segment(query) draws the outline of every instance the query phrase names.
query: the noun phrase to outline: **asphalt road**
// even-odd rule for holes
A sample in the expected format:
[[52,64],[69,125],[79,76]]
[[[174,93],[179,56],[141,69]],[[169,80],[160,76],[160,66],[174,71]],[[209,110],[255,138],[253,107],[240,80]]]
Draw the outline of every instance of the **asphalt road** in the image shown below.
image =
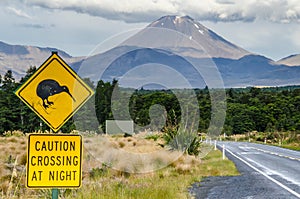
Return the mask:
[[222,199],[262,199],[266,198],[271,199],[289,199],[300,198],[300,152],[277,147],[252,143],[230,142],[223,142],[218,143],[219,149],[224,143],[226,151],[226,157],[233,161],[236,165],[241,174],[240,176],[228,177],[208,177],[199,183],[195,183],[190,190],[191,194],[195,196],[198,199],[211,199],[215,198]]

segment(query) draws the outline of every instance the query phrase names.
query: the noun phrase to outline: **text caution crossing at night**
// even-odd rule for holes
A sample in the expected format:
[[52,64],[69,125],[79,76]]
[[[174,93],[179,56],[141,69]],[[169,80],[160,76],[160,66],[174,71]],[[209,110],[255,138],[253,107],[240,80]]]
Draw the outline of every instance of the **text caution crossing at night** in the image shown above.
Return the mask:
[[55,187],[60,188],[73,188],[81,186],[81,177],[82,143],[82,139],[80,135],[44,134],[30,134],[28,142],[28,149],[27,172],[27,187],[32,188],[51,188]]

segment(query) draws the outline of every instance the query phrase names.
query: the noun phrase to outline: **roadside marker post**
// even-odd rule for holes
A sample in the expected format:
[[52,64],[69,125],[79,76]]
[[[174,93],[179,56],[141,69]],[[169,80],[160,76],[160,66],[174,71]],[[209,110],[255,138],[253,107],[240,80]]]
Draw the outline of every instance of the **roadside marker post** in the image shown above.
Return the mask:
[[222,155],[223,153],[222,158],[224,161],[225,159],[225,145],[223,143],[222,148]]
[[[26,183],[27,188],[52,188],[52,199],[58,199],[59,188],[80,188],[82,180],[82,139],[80,135],[71,134],[53,134],[52,131],[56,133],[75,113],[85,103],[91,98],[94,92],[67,64],[56,52],[52,52],[52,54],[37,70],[28,80],[15,91],[16,95],[50,127],[51,134],[30,134],[28,139]],[[40,123],[40,128],[42,131],[42,123]]]
[[215,139],[214,144],[214,150],[217,150],[217,141]]

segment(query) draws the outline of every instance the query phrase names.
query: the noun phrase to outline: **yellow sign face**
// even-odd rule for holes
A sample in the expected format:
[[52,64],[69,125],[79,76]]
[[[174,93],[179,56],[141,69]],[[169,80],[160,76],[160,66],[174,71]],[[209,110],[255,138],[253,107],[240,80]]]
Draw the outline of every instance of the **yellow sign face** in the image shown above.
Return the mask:
[[53,53],[32,76],[14,93],[23,101],[46,123],[47,123],[54,132],[58,131],[59,129],[94,93],[92,89],[83,82],[77,75],[56,53]]
[[27,168],[27,188],[72,188],[77,188],[81,186],[81,178],[82,172],[81,168],[82,158],[82,140],[80,135],[75,135],[69,134],[65,135],[59,134],[30,134],[28,141]]

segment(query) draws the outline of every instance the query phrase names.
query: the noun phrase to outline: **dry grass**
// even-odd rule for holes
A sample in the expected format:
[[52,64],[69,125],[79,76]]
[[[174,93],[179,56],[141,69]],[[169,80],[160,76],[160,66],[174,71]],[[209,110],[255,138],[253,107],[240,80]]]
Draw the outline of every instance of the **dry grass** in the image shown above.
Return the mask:
[[27,140],[26,136],[19,136],[21,135],[16,136],[11,133],[12,137],[0,137],[0,198],[10,198],[14,196],[17,197],[23,195],[21,194],[26,194],[25,183],[24,185],[25,180],[25,176],[26,154],[26,146]]
[[[148,134],[142,133],[131,137],[96,135],[83,136],[84,145],[83,158],[83,174],[82,187],[79,189],[60,189],[60,198],[150,198],[160,199],[165,198],[190,198],[187,189],[192,182],[200,180],[202,176],[219,175],[236,175],[237,172],[233,164],[229,160],[221,161],[221,153],[218,151],[212,151],[207,157],[206,154],[210,151],[211,147],[203,147],[202,159],[192,156],[184,155],[179,152],[169,150],[161,146],[162,140],[145,139]],[[49,198],[51,195],[51,190],[43,189],[34,190],[25,188],[26,145],[28,138],[27,136],[11,136],[9,137],[0,137],[0,198]]]
[[85,138],[85,150],[90,156],[94,158],[94,162],[86,162],[86,164],[94,165],[97,164],[103,164],[111,165],[115,170],[124,171],[130,173],[146,173],[154,171],[165,167],[170,164],[175,160],[183,154],[176,152],[172,152],[160,146],[154,141],[145,139],[143,134],[139,134],[128,138],[115,136],[115,137],[99,135],[91,138]]
[[187,189],[194,181],[200,181],[202,177],[214,175],[239,175],[233,163],[228,160],[222,160],[220,151],[211,151],[207,157],[202,160],[200,160],[192,156],[184,155],[165,168],[152,172],[140,174],[132,174],[114,170],[108,169],[102,166],[98,176],[90,180],[88,176],[85,180],[85,184],[80,190],[73,190],[66,198],[100,198],[107,199],[114,198],[118,199],[133,198],[143,198],[164,199],[191,198],[187,190]]

